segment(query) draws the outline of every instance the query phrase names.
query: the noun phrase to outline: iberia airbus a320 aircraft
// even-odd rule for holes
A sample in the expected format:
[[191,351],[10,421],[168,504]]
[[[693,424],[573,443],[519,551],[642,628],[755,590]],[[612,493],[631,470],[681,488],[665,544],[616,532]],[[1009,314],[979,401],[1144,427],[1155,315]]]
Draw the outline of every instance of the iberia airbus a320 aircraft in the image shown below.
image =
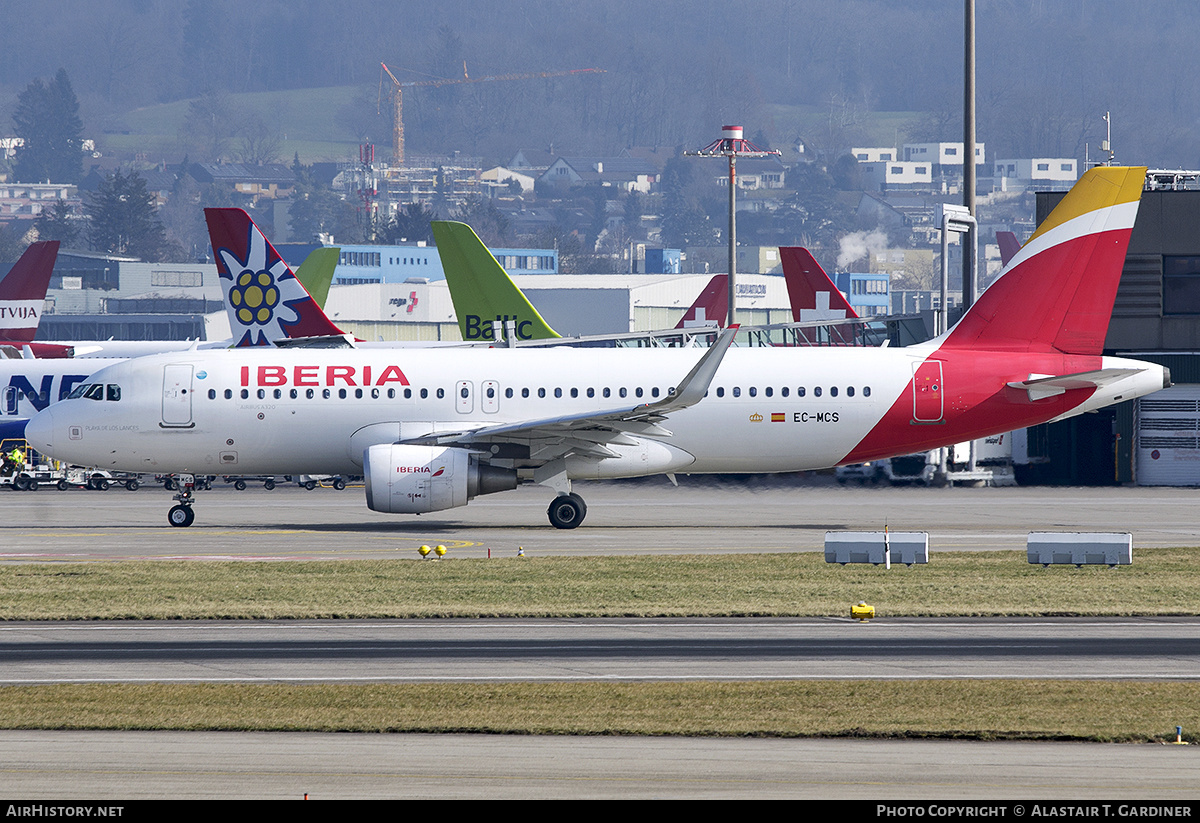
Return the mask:
[[[1169,372],[1157,364],[1102,356],[1102,348],[1146,169],[1103,167],[1088,171],[957,325],[933,341],[905,348],[731,348],[733,328],[701,355],[694,349],[488,349],[298,350],[256,349],[180,352],[130,360],[96,372],[88,380],[103,389],[83,392],[41,411],[26,428],[31,446],[70,463],[137,472],[276,474],[303,473],[364,473],[368,508],[389,513],[430,513],[464,505],[473,497],[514,488],[523,479],[555,490],[548,514],[556,528],[576,528],[587,513],[583,500],[570,489],[573,480],[681,473],[787,472],[855,463],[940,447],[1086,412],[1170,386]],[[185,489],[167,517],[171,525],[186,526],[194,520],[192,493]],[[230,249],[230,259],[251,260],[245,249]]]

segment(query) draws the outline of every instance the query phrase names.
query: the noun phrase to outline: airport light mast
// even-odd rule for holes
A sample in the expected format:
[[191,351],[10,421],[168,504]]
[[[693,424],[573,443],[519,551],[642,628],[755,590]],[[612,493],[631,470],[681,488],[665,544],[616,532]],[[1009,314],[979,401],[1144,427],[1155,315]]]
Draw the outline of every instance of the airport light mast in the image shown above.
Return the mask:
[[736,269],[736,161],[737,157],[750,158],[758,158],[781,155],[780,151],[760,148],[743,137],[743,127],[739,125],[727,125],[722,127],[722,137],[699,150],[684,152],[684,156],[697,157],[727,157],[729,166],[729,265],[728,288],[728,310],[727,327],[735,325],[736,297],[735,275]]

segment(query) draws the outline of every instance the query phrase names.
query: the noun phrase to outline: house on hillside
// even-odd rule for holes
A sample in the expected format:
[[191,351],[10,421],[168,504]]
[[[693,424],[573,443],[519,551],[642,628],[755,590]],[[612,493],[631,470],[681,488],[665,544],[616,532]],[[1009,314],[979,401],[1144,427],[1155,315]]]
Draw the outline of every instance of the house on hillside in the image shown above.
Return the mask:
[[658,181],[659,174],[657,168],[647,161],[628,157],[559,157],[537,179],[540,184],[566,188],[590,185],[612,186],[628,192],[637,191],[644,194],[649,193]]
[[260,198],[275,199],[290,196],[296,184],[295,175],[289,166],[281,164],[270,164],[254,165],[234,163],[193,163],[188,170],[189,175],[200,184],[220,184],[229,186],[238,193],[256,200]]

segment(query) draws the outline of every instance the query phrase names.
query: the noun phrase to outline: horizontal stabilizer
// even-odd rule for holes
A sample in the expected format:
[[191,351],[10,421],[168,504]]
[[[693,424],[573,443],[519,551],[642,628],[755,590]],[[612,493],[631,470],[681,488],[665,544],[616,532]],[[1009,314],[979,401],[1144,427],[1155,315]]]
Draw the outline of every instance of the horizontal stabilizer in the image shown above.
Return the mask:
[[1129,376],[1140,373],[1143,369],[1110,368],[1061,376],[1030,376],[1029,380],[1009,382],[1007,385],[1011,388],[1028,391],[1030,402],[1062,394],[1069,390],[1084,389],[1097,389]]
[[341,335],[329,335],[293,338],[281,338],[273,341],[275,346],[281,348],[356,348],[354,337],[342,333]]

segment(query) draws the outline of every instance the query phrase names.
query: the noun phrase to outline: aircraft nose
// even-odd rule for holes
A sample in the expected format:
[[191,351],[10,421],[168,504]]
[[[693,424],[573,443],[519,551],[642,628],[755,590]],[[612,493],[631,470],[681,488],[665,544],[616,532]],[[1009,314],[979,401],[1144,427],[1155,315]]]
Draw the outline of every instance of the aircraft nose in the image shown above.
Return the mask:
[[29,445],[39,452],[52,454],[54,450],[55,431],[54,408],[50,407],[36,414],[27,424],[25,430],[25,437]]

